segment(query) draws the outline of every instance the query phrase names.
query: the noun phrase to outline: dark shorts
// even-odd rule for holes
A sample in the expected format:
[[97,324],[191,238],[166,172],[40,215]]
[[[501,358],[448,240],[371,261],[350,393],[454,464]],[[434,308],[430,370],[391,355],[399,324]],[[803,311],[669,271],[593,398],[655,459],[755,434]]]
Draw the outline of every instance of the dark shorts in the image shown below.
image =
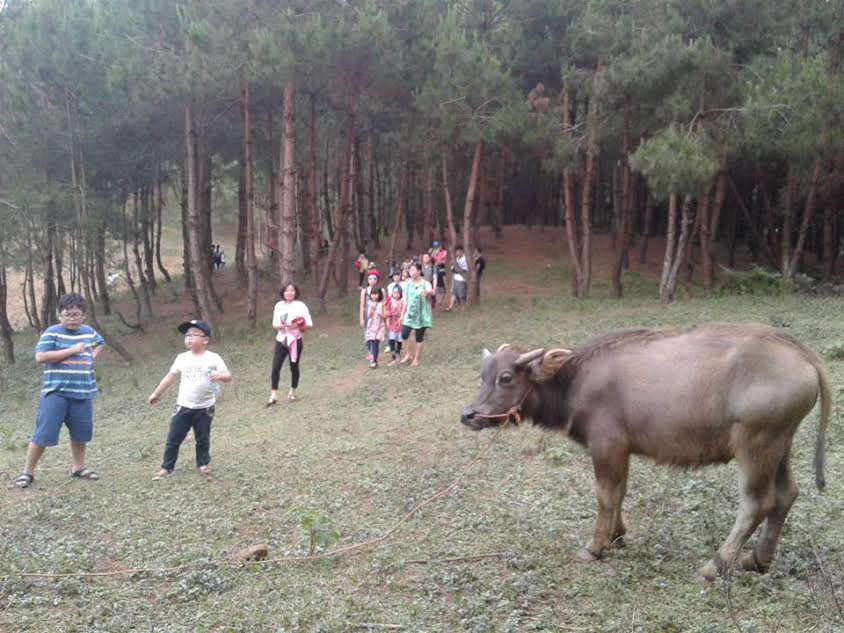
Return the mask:
[[60,429],[63,424],[68,427],[70,440],[76,443],[86,443],[91,440],[93,428],[93,399],[83,399],[69,398],[57,392],[52,392],[41,396],[38,407],[35,426],[31,438],[32,443],[45,447],[54,446],[58,444]]
[[415,332],[415,339],[416,343],[423,343],[425,334],[427,328],[421,328],[415,329],[408,326],[402,326],[401,336],[401,340],[405,341],[409,339],[411,332]]
[[454,280],[452,284],[452,295],[456,298],[458,302],[462,302],[466,300],[467,296],[467,282]]

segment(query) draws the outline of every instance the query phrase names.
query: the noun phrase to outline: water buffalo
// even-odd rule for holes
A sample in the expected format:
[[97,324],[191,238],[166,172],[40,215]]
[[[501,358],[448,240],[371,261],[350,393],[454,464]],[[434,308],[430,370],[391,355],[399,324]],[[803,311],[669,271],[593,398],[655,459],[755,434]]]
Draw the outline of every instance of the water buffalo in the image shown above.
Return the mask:
[[742,569],[764,572],[772,562],[783,523],[798,493],[790,467],[791,442],[799,424],[821,398],[815,450],[816,485],[823,490],[825,431],[829,421],[831,402],[828,374],[816,355],[785,333],[760,324],[719,324],[679,329],[623,331],[600,337],[576,349],[538,349],[526,352],[504,344],[493,355],[485,350],[482,365],[482,384],[472,404],[463,409],[461,422],[475,431],[528,416],[535,424],[560,430],[591,453],[596,483],[598,513],[592,538],[577,554],[581,560],[596,560],[625,530],[621,509],[626,488],[630,455],[645,455],[660,463],[690,467],[736,460],[739,468],[740,505],[734,527],[713,558],[698,570],[696,578],[709,581],[733,568],[737,553],[762,521],[766,524],[754,549],[739,563]]

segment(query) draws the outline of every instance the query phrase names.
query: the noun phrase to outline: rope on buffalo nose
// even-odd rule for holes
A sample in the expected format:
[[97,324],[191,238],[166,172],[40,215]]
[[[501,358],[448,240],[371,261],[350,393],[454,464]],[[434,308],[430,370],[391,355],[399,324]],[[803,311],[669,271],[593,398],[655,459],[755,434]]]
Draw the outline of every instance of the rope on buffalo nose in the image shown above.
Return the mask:
[[[494,432],[487,446],[465,465],[454,480],[446,487],[420,502],[409,511],[396,523],[380,536],[360,542],[339,547],[319,554],[298,556],[289,556],[258,560],[237,561],[229,559],[199,561],[182,565],[160,568],[143,568],[125,569],[103,572],[73,572],[61,573],[43,572],[11,573],[0,576],[0,581],[6,581],[10,578],[43,578],[47,579],[66,578],[110,578],[137,574],[170,573],[180,572],[198,568],[208,568],[234,566],[255,566],[313,561],[347,555],[387,540],[417,512],[434,501],[446,495],[456,487],[473,466],[490,452],[501,430],[507,426],[509,419]],[[491,554],[481,557],[493,557]],[[470,556],[466,560],[474,558]]]
[[473,417],[484,419],[504,419],[504,424],[499,428],[503,428],[510,422],[518,426],[522,420],[521,413],[522,406],[532,391],[533,387],[529,386],[516,405],[511,406],[507,412],[500,414],[482,414],[474,413]]

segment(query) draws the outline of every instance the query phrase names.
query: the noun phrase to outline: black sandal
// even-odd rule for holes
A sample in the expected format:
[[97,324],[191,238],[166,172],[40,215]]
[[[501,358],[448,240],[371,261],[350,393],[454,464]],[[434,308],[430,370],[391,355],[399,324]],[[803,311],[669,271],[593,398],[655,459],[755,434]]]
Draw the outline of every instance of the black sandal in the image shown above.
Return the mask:
[[271,400],[269,400],[264,406],[264,408],[269,408],[276,405],[277,404],[277,400],[273,399]]
[[99,479],[99,475],[94,471],[84,466],[82,469],[75,471],[71,472],[71,478],[77,478],[91,481],[95,481]]
[[34,475],[27,473],[21,473],[13,482],[14,485],[19,488],[22,489],[26,488],[30,486],[34,483]]

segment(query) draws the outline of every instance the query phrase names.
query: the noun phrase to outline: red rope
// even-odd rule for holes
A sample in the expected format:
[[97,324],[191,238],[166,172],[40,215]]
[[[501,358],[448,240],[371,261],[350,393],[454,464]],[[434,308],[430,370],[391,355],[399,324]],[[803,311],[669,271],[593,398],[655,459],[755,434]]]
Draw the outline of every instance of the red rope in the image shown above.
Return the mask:
[[507,422],[512,422],[516,425],[519,425],[521,421],[521,409],[526,399],[533,390],[533,385],[530,385],[517,404],[512,406],[506,413],[486,415],[475,413],[474,417],[485,419],[503,419]]

